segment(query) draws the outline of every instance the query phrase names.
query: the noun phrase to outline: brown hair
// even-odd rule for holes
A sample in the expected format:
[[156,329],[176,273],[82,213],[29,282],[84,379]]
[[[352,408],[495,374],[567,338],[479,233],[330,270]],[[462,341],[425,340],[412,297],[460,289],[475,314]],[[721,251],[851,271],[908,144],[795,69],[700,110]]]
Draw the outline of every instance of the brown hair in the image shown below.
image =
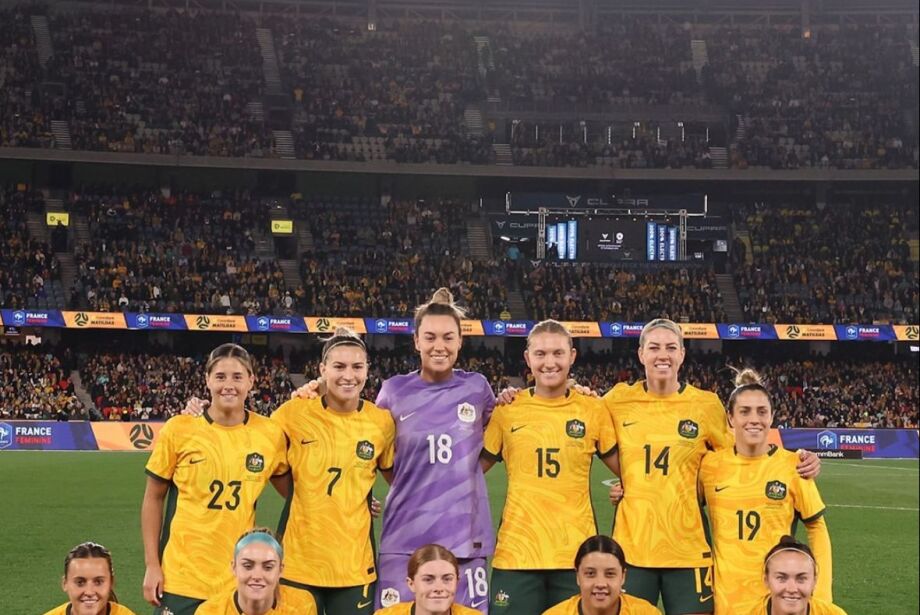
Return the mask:
[[414,317],[414,321],[416,336],[423,320],[427,316],[451,316],[457,324],[458,332],[462,333],[461,321],[466,317],[466,313],[464,309],[455,304],[453,295],[449,289],[442,287],[434,292],[431,298],[428,302],[418,306],[415,310]]
[[247,350],[239,345],[231,343],[225,343],[213,349],[209,355],[206,365],[206,373],[210,374],[216,363],[223,359],[231,358],[239,361],[246,368],[250,375],[254,374],[253,366],[251,357]]
[[451,551],[440,545],[436,544],[427,544],[415,550],[409,560],[408,565],[407,574],[410,579],[415,577],[420,567],[426,563],[439,560],[446,561],[452,565],[457,575],[459,576],[459,564],[457,558]]
[[798,552],[808,557],[811,561],[814,567],[815,574],[817,577],[817,564],[814,556],[809,546],[799,542],[792,535],[784,535],[776,545],[769,551],[765,557],[764,566],[764,573],[769,574],[769,562],[776,554],[786,551],[793,551]]
[[676,334],[678,338],[680,348],[684,348],[684,339],[682,330],[678,324],[671,320],[663,318],[658,318],[650,321],[644,326],[640,334],[639,341],[640,348],[644,346],[648,334],[652,331],[659,328],[668,330]]
[[772,402],[769,393],[763,384],[761,377],[755,370],[748,368],[740,370],[730,367],[735,373],[735,377],[734,381],[735,387],[728,398],[727,409],[729,413],[733,412],[736,402],[736,398],[740,393],[748,391],[760,391],[766,396],[772,412]]
[[338,327],[331,337],[325,339],[322,354],[322,362],[325,363],[328,353],[334,348],[340,346],[353,346],[358,347],[366,353],[367,351],[365,343],[356,332],[346,327]]
[[568,338],[570,347],[574,347],[573,339],[569,331],[559,322],[555,320],[549,319],[540,322],[534,326],[528,335],[527,340],[527,348],[529,348],[532,339],[537,335],[546,333],[563,335]]
[[[70,550],[64,560],[64,578],[67,578],[70,563],[76,559],[86,559],[97,558],[106,560],[109,572],[114,584],[114,571],[112,559],[110,551],[106,547],[94,542],[89,541],[77,545]],[[110,602],[118,602],[113,589],[110,595]]]

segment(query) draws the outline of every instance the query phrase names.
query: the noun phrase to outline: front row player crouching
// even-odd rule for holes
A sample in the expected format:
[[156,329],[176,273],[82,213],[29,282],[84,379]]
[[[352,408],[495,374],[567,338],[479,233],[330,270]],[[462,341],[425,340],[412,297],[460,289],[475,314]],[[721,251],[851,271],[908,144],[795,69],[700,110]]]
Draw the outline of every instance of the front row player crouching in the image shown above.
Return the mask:
[[104,546],[91,542],[85,542],[73,548],[66,557],[64,563],[64,575],[62,579],[62,588],[68,597],[68,602],[47,612],[46,615],[135,615],[131,610],[117,603],[114,591],[114,575],[111,554]]
[[626,560],[622,548],[609,536],[597,535],[586,540],[579,548],[575,558],[576,579],[580,593],[544,612],[543,615],[661,615],[657,609],[645,600],[621,593],[626,577]]
[[414,602],[404,602],[376,611],[375,615],[480,615],[480,611],[454,602],[458,588],[460,567],[457,558],[448,550],[440,545],[430,544],[419,548],[409,558],[406,582],[408,587],[414,595]]
[[196,609],[195,615],[317,615],[315,600],[309,592],[279,585],[283,567],[283,549],[268,528],[256,528],[244,534],[236,543],[231,568],[236,579],[236,588],[220,596],[208,600]]
[[792,536],[785,536],[767,554],[764,564],[764,580],[769,593],[763,603],[749,615],[846,615],[845,611],[830,602],[813,597],[818,580],[819,571],[814,557],[809,547],[796,541]]

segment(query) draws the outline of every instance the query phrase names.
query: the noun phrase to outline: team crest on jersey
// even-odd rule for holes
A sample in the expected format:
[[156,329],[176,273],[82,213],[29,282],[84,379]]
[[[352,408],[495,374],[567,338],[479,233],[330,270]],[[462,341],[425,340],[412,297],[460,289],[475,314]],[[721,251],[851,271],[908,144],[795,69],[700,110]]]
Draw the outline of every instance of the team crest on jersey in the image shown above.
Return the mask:
[[678,431],[679,435],[685,438],[692,439],[697,438],[699,434],[699,427],[697,423],[689,419],[680,420],[678,427]]
[[264,458],[261,454],[254,452],[247,455],[246,460],[246,468],[249,472],[258,473],[262,472],[264,470],[265,462]]
[[468,423],[473,423],[476,419],[476,410],[474,406],[468,402],[459,403],[457,410],[458,419],[463,422]]
[[356,455],[363,460],[370,460],[374,458],[375,450],[374,444],[366,440],[362,440],[357,443],[356,450]]
[[586,430],[585,423],[577,419],[572,419],[566,422],[566,433],[569,437],[577,439],[585,438]]
[[774,480],[766,483],[765,494],[767,498],[774,500],[783,500],[787,494],[787,488],[786,484],[778,480]]
[[494,606],[499,607],[506,607],[510,606],[511,599],[509,594],[503,590],[499,590],[496,594],[494,600]]
[[381,604],[384,608],[392,606],[400,602],[401,599],[400,592],[394,588],[385,588],[381,593]]

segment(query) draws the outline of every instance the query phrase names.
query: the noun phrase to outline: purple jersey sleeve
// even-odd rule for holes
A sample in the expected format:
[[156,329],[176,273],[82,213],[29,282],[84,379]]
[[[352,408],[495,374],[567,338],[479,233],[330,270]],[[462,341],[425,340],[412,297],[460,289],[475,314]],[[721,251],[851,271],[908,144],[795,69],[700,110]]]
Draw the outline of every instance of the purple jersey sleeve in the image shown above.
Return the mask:
[[380,552],[390,554],[410,554],[419,547],[429,543],[442,544],[461,559],[487,557],[493,553],[495,540],[485,482],[479,463],[479,455],[483,445],[484,426],[494,406],[494,396],[485,378],[479,374],[456,370],[448,382],[427,383],[416,373],[391,377],[383,385],[377,399],[378,406],[390,409],[397,431],[393,481],[385,505]]

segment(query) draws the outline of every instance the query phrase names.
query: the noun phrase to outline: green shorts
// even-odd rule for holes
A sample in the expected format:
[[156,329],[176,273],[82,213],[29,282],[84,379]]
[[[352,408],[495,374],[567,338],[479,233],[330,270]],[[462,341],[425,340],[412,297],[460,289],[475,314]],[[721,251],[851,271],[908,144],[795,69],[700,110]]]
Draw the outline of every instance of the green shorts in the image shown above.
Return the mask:
[[712,567],[692,568],[647,568],[628,566],[624,588],[625,593],[644,599],[653,604],[657,604],[660,596],[667,615],[674,615],[698,613],[712,613],[714,609],[712,585]]
[[160,600],[161,606],[154,609],[154,615],[193,615],[199,606],[205,602],[205,600],[190,598],[183,596],[166,593],[164,592]]
[[299,583],[282,578],[280,583],[287,586],[308,591],[312,594],[316,603],[318,615],[371,615],[374,611],[374,597],[376,593],[376,582],[361,586],[335,588],[313,586]]
[[533,615],[542,613],[551,607],[579,593],[574,570],[509,570],[493,569],[491,581],[492,598],[489,612],[493,615]]

